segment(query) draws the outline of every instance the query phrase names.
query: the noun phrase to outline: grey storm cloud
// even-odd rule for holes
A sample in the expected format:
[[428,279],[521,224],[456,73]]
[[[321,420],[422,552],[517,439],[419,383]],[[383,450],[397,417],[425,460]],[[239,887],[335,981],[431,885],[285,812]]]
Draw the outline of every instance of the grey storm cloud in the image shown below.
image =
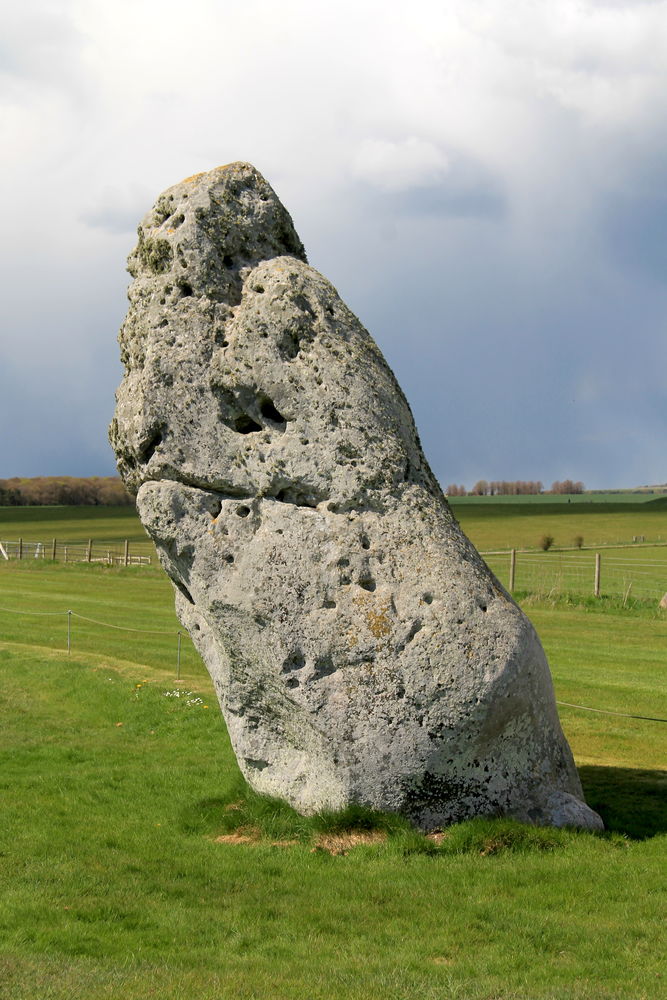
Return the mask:
[[113,472],[106,430],[120,373],[115,335],[125,310],[125,261],[137,224],[161,190],[188,175],[234,159],[249,159],[266,175],[291,213],[313,264],[325,273],[374,335],[409,396],[429,458],[442,481],[473,483],[476,478],[580,479],[594,487],[667,480],[662,449],[667,371],[664,231],[667,214],[664,123],[667,97],[667,3],[584,0],[517,0],[509,7],[500,0],[416,0],[410,6],[340,0],[335,9],[303,0],[252,0],[234,5],[192,0],[186,21],[176,0],[58,0],[57,4],[28,0],[5,11],[0,52],[0,126],[5,236],[0,253],[4,285],[0,414],[3,428],[1,475]]

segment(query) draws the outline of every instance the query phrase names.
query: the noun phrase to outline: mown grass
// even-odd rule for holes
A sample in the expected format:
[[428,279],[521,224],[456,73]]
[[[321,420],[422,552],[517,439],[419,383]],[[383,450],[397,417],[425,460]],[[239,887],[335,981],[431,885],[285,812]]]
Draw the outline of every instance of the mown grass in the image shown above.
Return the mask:
[[509,498],[502,502],[496,502],[498,498],[481,498],[484,502],[471,504],[466,497],[461,500],[454,498],[449,501],[453,511],[466,534],[480,550],[523,548],[539,548],[541,538],[545,535],[553,535],[555,547],[569,547],[577,544],[577,538],[581,535],[586,546],[619,543],[631,543],[634,536],[644,536],[647,542],[667,541],[667,500],[663,498],[636,502],[574,502],[570,504],[559,502],[547,502],[542,498],[535,498],[533,503],[508,503]]
[[600,504],[637,504],[654,501],[660,499],[665,500],[667,489],[660,493],[638,492],[633,491],[587,492],[579,494],[557,494],[545,493],[537,495],[506,495],[484,496],[470,495],[463,497],[457,497],[449,498],[454,504],[468,506],[507,505],[511,506],[522,505],[577,505]]
[[73,652],[99,652],[114,658],[147,665],[169,676],[175,676],[177,668],[178,632],[181,632],[181,676],[192,679],[208,676],[187,635],[175,616],[172,586],[159,566],[114,567],[101,564],[64,564],[32,559],[0,563],[0,634],[5,641],[42,646],[59,650],[67,649],[67,609],[76,612],[71,621],[71,647]]
[[[554,535],[555,547],[575,545],[577,536],[582,536],[586,546],[631,541],[634,536],[644,535],[648,541],[667,540],[667,497],[644,497],[640,495],[585,494],[579,497],[476,497],[452,498],[449,502],[463,529],[477,547],[483,550],[538,547],[541,537],[546,534]],[[133,507],[0,507],[0,539],[23,539],[47,542],[54,537],[65,542],[83,542],[92,537],[97,544],[118,544],[127,538],[131,542],[151,546]]]
[[[84,1000],[122,995],[132,998],[282,998],[528,1000],[648,1000],[664,994],[665,847],[667,843],[663,724],[561,708],[564,728],[576,754],[589,802],[603,814],[609,830],[604,836],[527,827],[507,821],[480,820],[451,827],[439,843],[426,839],[401,820],[360,811],[303,819],[285,805],[252,794],[239,774],[208,678],[193,654],[183,684],[174,683],[173,629],[177,630],[170,585],[158,569],[33,563],[0,564],[0,606],[17,610],[79,609],[90,617],[133,627],[166,628],[168,636],[121,633],[75,621],[73,654],[64,653],[62,620],[0,613],[3,730],[0,736],[0,781],[4,801],[0,840],[0,997],[7,1000]],[[562,597],[527,604],[550,656],[559,700],[635,714],[667,716],[664,688],[665,621],[652,606],[609,601],[572,603]],[[317,847],[323,835],[359,834],[370,829],[383,831],[386,839],[354,846],[342,857]]]
[[[263,800],[243,788],[219,713],[204,700],[164,697],[170,686],[99,663],[73,662],[6,647],[0,651],[3,711],[0,778],[3,789],[1,940],[3,998],[182,997],[279,998],[492,998],[654,998],[663,985],[664,836],[642,840],[530,828],[504,821],[478,821],[451,828],[440,846],[393,821],[385,822],[389,839],[336,856],[313,848],[320,830],[341,829],[340,817],[303,820],[285,806]],[[263,837],[255,844],[215,843],[221,832],[250,824],[260,827]],[[344,819],[342,828],[368,826],[368,815]],[[271,846],[295,838],[297,845]],[[614,781],[604,785],[613,798]]]
[[[595,581],[596,552],[591,549],[579,550],[536,552],[515,552],[515,588],[517,592],[541,594],[568,594],[593,595]],[[626,603],[637,598],[651,598],[656,605],[667,589],[667,545],[662,545],[604,549],[601,545],[598,550],[601,555],[600,590],[602,596],[616,595],[624,598]],[[505,586],[509,586],[510,566],[510,552],[486,554],[486,562]]]
[[8,539],[13,540],[23,536],[26,540],[46,542],[54,537],[63,542],[83,542],[92,537],[98,542],[121,542],[126,539],[132,542],[147,542],[147,537],[136,512],[134,506],[48,506],[0,507],[0,540]]

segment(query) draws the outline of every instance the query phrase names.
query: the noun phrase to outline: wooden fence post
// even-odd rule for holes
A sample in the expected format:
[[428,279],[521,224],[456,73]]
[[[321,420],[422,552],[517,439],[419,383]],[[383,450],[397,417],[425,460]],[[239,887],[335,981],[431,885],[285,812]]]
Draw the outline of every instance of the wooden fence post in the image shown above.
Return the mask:
[[86,560],[89,564],[90,563],[92,558],[92,539],[88,540]]
[[601,565],[601,557],[600,553],[595,553],[595,566],[594,589],[594,597],[600,597],[600,587]]
[[510,554],[509,586],[510,593],[514,592],[515,582],[516,560],[516,551],[513,547]]
[[18,542],[18,559],[21,560],[23,555],[23,539],[19,537]]
[[124,566],[128,566],[129,562],[129,541],[127,538],[124,543]]
[[52,552],[51,557],[54,562],[56,559],[56,553],[57,543],[55,537],[52,541]]

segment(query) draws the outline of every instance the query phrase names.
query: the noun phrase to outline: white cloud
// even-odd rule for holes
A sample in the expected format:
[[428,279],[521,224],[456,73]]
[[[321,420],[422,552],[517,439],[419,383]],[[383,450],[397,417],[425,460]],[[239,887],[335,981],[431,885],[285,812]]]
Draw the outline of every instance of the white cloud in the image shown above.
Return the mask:
[[[471,364],[492,402],[495,370],[509,351],[495,357],[494,335],[520,344],[543,338],[544,370],[527,423],[540,422],[540,396],[548,395],[555,371],[563,383],[577,321],[582,353],[593,334],[586,321],[587,294],[612,298],[622,273],[627,302],[641,308],[644,367],[650,382],[665,316],[658,289],[644,290],[639,271],[659,285],[661,244],[647,220],[667,187],[664,129],[667,82],[667,3],[594,0],[415,0],[409,5],[341,0],[334,6],[305,0],[190,0],[186,8],[175,0],[24,0],[3,10],[4,43],[0,50],[0,119],[5,236],[0,255],[7,284],[5,354],[18,358],[40,354],[50,364],[89,365],[103,339],[114,341],[129,234],[160,190],[186,175],[234,159],[249,159],[263,171],[291,210],[313,260],[321,263],[354,303],[393,358],[401,378],[429,380],[424,368],[449,364],[442,340],[455,341],[459,368]],[[433,386],[424,411],[439,426],[447,412],[446,397]],[[612,325],[620,338],[619,308],[595,301],[596,323]],[[525,386],[520,350],[504,375]],[[555,325],[564,302],[571,309],[564,334]],[[508,437],[521,438],[517,414]],[[433,433],[435,452],[446,445]]]
[[401,191],[413,187],[426,187],[434,185],[443,178],[448,169],[449,161],[445,154],[432,143],[413,136],[397,142],[377,139],[368,139],[363,141],[353,161],[353,171],[356,176],[387,191]]

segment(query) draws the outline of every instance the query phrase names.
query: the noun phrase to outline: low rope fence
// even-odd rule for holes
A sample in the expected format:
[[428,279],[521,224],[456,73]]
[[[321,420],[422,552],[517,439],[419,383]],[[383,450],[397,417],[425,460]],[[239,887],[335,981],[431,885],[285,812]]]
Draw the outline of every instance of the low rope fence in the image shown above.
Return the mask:
[[[70,654],[73,646],[72,618],[78,619],[97,626],[126,632],[153,635],[173,636],[176,640],[176,679],[180,681],[183,631],[177,630],[151,630],[119,625],[105,622],[82,615],[70,609],[56,612],[30,611],[0,607],[0,613],[18,615],[44,617],[62,617],[67,616],[67,653]],[[650,722],[667,723],[667,718],[654,717],[637,714],[623,713],[611,710],[602,709],[565,702],[556,699],[556,704],[568,708],[605,715]]]
[[67,616],[67,631],[66,646],[68,655],[71,654],[73,646],[73,636],[72,619],[77,619],[104,628],[108,628],[124,632],[151,635],[173,636],[176,644],[175,656],[176,668],[176,679],[180,681],[182,653],[182,641],[184,634],[181,630],[165,630],[145,629],[108,623],[79,614],[71,609],[56,612],[30,611],[0,607],[0,613],[16,615],[39,617],[62,617]]

